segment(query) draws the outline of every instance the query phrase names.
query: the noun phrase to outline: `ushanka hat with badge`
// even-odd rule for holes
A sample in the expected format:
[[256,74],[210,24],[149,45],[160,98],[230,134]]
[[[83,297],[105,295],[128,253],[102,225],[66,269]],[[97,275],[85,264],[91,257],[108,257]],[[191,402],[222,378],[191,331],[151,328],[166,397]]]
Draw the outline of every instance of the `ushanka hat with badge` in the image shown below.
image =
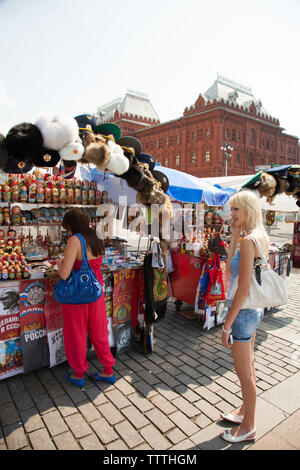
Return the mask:
[[34,156],[38,154],[41,149],[43,145],[43,138],[41,133],[39,129],[36,125],[29,123],[24,122],[16,125],[12,127],[9,131],[6,136],[6,144],[9,156],[13,157],[18,160],[23,161],[28,161],[32,160]]
[[33,162],[35,166],[40,167],[55,167],[59,162],[61,158],[58,152],[55,150],[50,149],[42,148],[38,155],[33,159]]
[[243,188],[258,189],[260,186],[262,182],[262,181],[261,177],[263,172],[261,171],[259,171],[259,172],[249,179],[242,187]]
[[112,122],[110,123],[106,123],[98,124],[94,129],[95,134],[100,134],[103,136],[108,136],[113,135],[115,142],[117,142],[121,136],[121,128],[116,124]]
[[6,173],[17,174],[23,174],[29,172],[34,166],[34,164],[32,160],[21,160],[9,155],[5,165],[2,170]]

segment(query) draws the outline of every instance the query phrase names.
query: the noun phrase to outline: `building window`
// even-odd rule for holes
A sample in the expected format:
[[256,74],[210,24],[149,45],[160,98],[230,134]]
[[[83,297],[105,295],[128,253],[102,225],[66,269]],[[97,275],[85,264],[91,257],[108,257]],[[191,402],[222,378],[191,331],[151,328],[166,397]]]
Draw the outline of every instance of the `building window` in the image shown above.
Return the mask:
[[205,154],[205,161],[208,162],[210,161],[210,151],[206,151]]
[[250,153],[248,157],[248,166],[252,168],[254,166],[254,162],[253,155]]
[[202,129],[203,128],[197,130],[197,136],[199,139],[202,138]]
[[179,166],[180,164],[180,157],[181,156],[177,155],[175,161],[176,166]]
[[167,156],[164,160],[164,166],[166,166],[167,168],[168,164],[168,159]]
[[252,128],[250,131],[249,140],[250,144],[254,144],[254,131]]
[[240,141],[240,131],[237,131],[237,141]]
[[168,146],[168,137],[166,137],[165,141],[165,145]]
[[234,129],[232,129],[232,141],[235,141],[236,139],[236,130]]
[[156,140],[155,143],[156,148],[158,148],[159,144],[159,140]]
[[270,149],[270,139],[267,139],[266,148],[269,149]]
[[179,135],[176,135],[176,143],[179,143]]
[[192,153],[191,158],[191,162],[192,164],[196,164],[197,162],[197,160],[196,153]]
[[229,129],[226,129],[225,135],[226,139],[230,139],[230,133]]
[[206,137],[209,137],[210,133],[210,129],[208,127],[206,130]]
[[240,166],[240,154],[238,153],[236,153],[236,166]]
[[196,136],[195,132],[192,132],[192,140],[195,140]]

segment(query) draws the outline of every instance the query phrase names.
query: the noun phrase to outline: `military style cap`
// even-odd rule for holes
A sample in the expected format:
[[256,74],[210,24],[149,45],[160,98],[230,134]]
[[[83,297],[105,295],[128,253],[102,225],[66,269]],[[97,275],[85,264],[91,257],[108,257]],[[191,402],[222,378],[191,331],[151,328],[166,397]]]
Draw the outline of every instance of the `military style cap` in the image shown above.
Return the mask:
[[261,184],[262,180],[261,181],[261,176],[263,172],[261,171],[260,171],[244,184],[242,187],[246,187],[252,189],[258,189]]
[[117,142],[121,136],[121,129],[117,124],[113,123],[101,123],[103,124],[98,124],[94,129],[95,134],[100,134],[104,136],[114,135],[115,142]]
[[140,141],[136,138],[132,136],[123,136],[118,139],[117,144],[126,149],[133,148],[134,150],[135,155],[137,155],[141,153],[142,151],[142,145]]
[[93,115],[89,114],[82,114],[75,117],[74,118],[77,122],[79,130],[79,133],[85,133],[89,132],[94,131],[94,129],[97,125],[97,121],[95,117]]
[[136,156],[137,160],[144,165],[148,166],[149,170],[153,170],[155,166],[155,159],[150,155],[145,153],[141,153],[137,155]]
[[156,181],[161,184],[161,189],[165,192],[168,190],[169,186],[169,182],[168,178],[165,174],[160,171],[156,170],[153,170],[152,173],[153,176]]

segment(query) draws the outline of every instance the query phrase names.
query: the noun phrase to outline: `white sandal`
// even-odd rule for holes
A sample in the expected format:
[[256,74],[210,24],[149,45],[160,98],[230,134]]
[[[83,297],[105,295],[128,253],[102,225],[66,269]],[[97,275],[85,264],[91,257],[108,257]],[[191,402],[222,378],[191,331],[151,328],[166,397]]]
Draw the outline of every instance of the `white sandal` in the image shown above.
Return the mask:
[[223,439],[231,443],[236,443],[246,441],[255,440],[256,438],[256,434],[255,437],[248,437],[250,436],[254,433],[256,433],[256,428],[253,428],[251,431],[240,436],[232,436],[229,429],[227,429],[221,434],[220,435]]
[[243,422],[244,416],[242,415],[236,415],[228,413],[229,414],[221,413],[221,418],[227,421],[237,424],[241,424],[242,420]]

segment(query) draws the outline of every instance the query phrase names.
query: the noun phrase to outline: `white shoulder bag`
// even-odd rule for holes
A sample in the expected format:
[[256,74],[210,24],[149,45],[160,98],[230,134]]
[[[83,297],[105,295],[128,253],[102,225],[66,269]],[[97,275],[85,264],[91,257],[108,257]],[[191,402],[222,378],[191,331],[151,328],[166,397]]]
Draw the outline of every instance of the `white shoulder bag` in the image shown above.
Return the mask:
[[285,282],[271,267],[268,262],[268,259],[260,242],[252,236],[248,236],[256,245],[260,251],[262,258],[260,259],[255,259],[249,293],[241,309],[256,308],[263,308],[277,306],[281,305],[287,302],[287,291]]

